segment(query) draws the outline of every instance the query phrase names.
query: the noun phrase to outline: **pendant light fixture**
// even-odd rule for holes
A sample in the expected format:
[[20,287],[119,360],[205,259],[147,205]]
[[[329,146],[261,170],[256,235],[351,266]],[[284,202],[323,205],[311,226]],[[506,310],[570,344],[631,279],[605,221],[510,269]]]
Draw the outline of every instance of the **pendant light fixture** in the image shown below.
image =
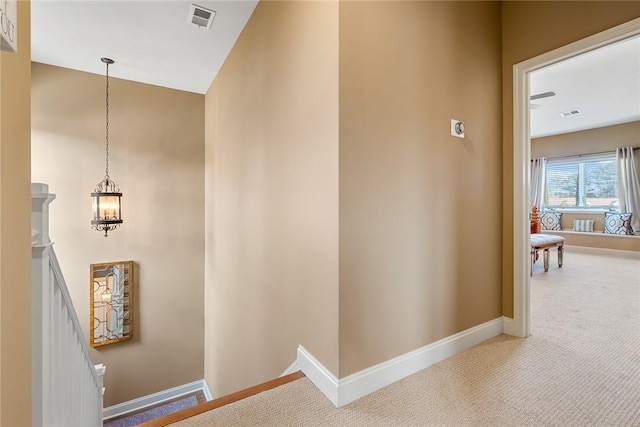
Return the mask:
[[92,204],[93,218],[91,222],[92,228],[98,231],[104,231],[104,236],[107,237],[108,233],[118,227],[123,221],[121,217],[121,199],[122,195],[117,184],[109,177],[109,66],[115,62],[111,59],[102,57],[101,61],[106,64],[106,158],[105,177],[96,187],[91,195],[92,199]]

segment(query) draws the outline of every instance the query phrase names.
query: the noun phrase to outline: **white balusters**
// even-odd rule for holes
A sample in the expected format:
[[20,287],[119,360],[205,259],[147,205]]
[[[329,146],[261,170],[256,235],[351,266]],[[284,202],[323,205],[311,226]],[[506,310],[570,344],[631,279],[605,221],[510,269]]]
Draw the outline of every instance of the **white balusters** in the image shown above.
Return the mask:
[[37,426],[102,426],[103,378],[106,368],[102,365],[94,366],[89,357],[88,348],[67,287],[49,237],[48,226],[48,206],[55,197],[44,184],[32,184],[32,368],[33,412],[32,425]]

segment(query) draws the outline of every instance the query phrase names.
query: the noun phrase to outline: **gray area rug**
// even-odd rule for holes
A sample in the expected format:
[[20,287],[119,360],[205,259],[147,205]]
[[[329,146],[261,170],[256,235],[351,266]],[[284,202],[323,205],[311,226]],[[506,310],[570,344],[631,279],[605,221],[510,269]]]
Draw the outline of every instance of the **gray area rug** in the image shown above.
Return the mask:
[[578,248],[566,247],[563,269],[553,263],[548,273],[543,273],[541,265],[537,265],[531,283],[532,335],[525,340],[502,335],[458,354],[341,408],[335,408],[309,380],[305,378],[174,424],[183,427],[226,426],[629,426],[640,426],[640,260],[609,252],[605,257],[582,252]]
[[197,405],[198,403],[197,397],[193,396],[190,396],[185,398],[156,407],[149,409],[145,411],[136,413],[124,418],[119,418],[112,421],[105,421],[103,425],[105,427],[131,427],[187,408]]

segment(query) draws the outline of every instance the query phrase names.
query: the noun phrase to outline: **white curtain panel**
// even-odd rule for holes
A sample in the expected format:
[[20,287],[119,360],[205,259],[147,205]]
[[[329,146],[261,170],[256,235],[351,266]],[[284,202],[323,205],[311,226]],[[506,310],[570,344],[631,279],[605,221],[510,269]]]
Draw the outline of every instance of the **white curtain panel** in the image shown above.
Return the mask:
[[640,182],[634,158],[634,151],[633,147],[624,147],[616,150],[618,178],[618,193],[620,205],[620,211],[623,213],[632,213],[631,220],[631,228],[636,235],[640,234]]
[[533,158],[531,164],[530,194],[530,206],[534,205],[540,210],[542,209],[544,185],[544,174],[546,159],[545,157]]

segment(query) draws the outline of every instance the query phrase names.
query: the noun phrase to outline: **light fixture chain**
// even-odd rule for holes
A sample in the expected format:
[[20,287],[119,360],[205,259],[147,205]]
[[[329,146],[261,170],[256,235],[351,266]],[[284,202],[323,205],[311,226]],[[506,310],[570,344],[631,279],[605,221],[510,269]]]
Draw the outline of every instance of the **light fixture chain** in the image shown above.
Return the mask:
[[119,225],[123,223],[121,215],[121,200],[122,194],[119,188],[115,182],[111,181],[109,174],[109,128],[110,124],[109,119],[109,90],[110,86],[109,71],[109,66],[115,62],[111,59],[104,56],[101,60],[106,66],[105,115],[106,113],[105,130],[105,177],[101,182],[97,184],[94,190],[91,194],[92,199],[93,211],[92,228],[99,231],[104,231],[104,236],[107,237],[109,231],[116,229]]
[[109,182],[109,62],[106,65],[106,160],[105,177]]

